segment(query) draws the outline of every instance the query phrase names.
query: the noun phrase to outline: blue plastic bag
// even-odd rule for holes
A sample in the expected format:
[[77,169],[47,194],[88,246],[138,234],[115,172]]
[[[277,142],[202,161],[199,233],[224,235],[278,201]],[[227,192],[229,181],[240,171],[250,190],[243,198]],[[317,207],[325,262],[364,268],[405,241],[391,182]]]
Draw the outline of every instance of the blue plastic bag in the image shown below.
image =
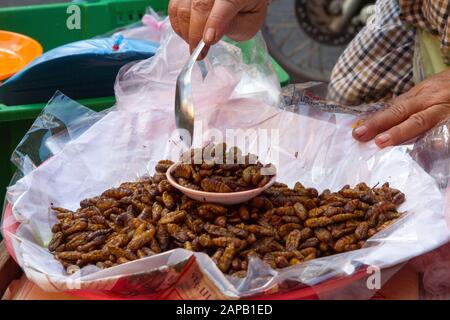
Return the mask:
[[130,62],[149,58],[153,56],[160,45],[154,42],[134,39],[124,39],[120,37],[109,37],[76,42],[62,46],[45,53],[20,72],[5,82],[0,88],[0,102],[9,105],[16,105],[46,102],[59,90],[74,99],[114,96],[114,84],[117,74],[121,67]]

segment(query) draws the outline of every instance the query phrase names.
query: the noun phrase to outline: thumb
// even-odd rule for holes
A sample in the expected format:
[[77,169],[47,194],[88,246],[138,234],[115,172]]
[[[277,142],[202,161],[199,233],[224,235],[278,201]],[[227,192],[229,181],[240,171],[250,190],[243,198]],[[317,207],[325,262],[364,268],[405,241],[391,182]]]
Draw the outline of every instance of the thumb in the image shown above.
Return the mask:
[[212,9],[205,27],[204,37],[204,42],[209,46],[210,46],[218,42],[223,36],[227,28],[230,23],[240,11],[242,7],[242,1],[236,0],[216,0]]

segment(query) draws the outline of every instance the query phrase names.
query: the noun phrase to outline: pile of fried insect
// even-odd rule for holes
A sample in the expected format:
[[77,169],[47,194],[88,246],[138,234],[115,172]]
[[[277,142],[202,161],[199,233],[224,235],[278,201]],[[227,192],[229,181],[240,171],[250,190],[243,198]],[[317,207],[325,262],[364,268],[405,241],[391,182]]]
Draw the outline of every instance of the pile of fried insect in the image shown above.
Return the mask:
[[[80,202],[80,207],[75,211],[52,207],[59,221],[52,227],[53,236],[48,248],[69,272],[72,266],[82,267],[93,263],[99,268],[109,268],[177,248],[207,253],[221,271],[232,276],[245,277],[251,257],[258,257],[275,269],[284,268],[314,259],[361,248],[369,238],[387,227],[400,217],[397,207],[405,201],[404,193],[390,187],[388,183],[372,188],[361,182],[353,188],[347,185],[335,192],[326,189],[320,193],[315,188],[308,188],[297,182],[292,188],[278,181],[258,196],[245,203],[229,206],[194,201],[173,187],[166,178],[166,171],[174,162],[162,159],[156,166],[154,175],[134,182],[125,182],[118,187],[107,190],[100,195]],[[244,157],[237,147],[228,149],[222,143],[209,149],[212,160],[194,159],[197,149],[190,151],[191,163],[179,163],[171,173],[179,183],[191,188],[211,192],[235,192],[260,187],[266,184],[271,177],[261,174],[261,170],[268,167],[258,162],[256,156],[249,154]],[[238,164],[228,163],[230,156],[235,160],[241,159]]]

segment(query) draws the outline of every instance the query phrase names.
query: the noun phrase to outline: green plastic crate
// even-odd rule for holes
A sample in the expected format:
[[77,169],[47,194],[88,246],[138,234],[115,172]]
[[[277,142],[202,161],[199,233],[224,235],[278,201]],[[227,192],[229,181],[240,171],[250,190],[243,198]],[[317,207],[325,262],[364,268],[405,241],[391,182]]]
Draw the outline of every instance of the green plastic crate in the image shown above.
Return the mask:
[[[156,12],[166,13],[169,0],[87,0],[76,3],[81,9],[81,30],[69,30],[66,26],[68,15],[67,8],[74,3],[63,3],[17,7],[0,8],[0,29],[12,31],[27,35],[39,41],[46,51],[67,43],[91,38],[140,20],[140,19],[150,5]],[[0,199],[3,199],[6,187],[9,183],[15,169],[10,162],[10,155],[32,124],[35,118],[39,115],[45,104],[37,104],[17,106],[7,106],[0,104]],[[80,103],[96,111],[100,111],[110,107],[115,103],[114,97],[79,100]],[[282,85],[286,85],[289,81],[289,75],[273,60],[275,69]]]
[[107,32],[119,27],[125,26],[140,19],[145,12],[147,7],[151,6],[155,11],[163,13],[167,11],[167,7],[168,1],[164,0],[86,0],[75,3],[81,8],[81,28],[78,30],[69,30],[66,26],[67,19],[71,15],[67,13],[68,7],[74,4],[70,2],[42,5],[0,8],[0,29],[12,31],[28,35],[41,43],[46,51],[67,43],[90,38]]

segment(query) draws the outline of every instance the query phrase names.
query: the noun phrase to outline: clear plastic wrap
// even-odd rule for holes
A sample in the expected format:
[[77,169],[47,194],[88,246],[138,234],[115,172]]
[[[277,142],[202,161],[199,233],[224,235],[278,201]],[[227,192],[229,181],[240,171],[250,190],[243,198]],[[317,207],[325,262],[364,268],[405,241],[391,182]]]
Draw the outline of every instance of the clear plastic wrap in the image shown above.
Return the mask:
[[[346,184],[354,185],[362,181],[370,185],[386,182],[406,193],[407,200],[399,209],[408,212],[401,220],[369,240],[364,249],[317,259],[281,270],[274,270],[257,258],[250,261],[247,278],[241,279],[223,275],[207,255],[179,249],[104,270],[89,265],[70,276],[65,274],[63,268],[45,248],[51,238],[51,227],[56,219],[49,211],[50,204],[76,210],[81,199],[96,195],[113,186],[153,173],[153,168],[158,160],[166,158],[176,160],[185,149],[176,132],[173,112],[176,77],[188,57],[187,45],[166,26],[160,48],[154,58],[126,66],[121,71],[116,82],[117,106],[101,115],[80,107],[70,108],[74,103],[59,95],[54,97],[33,127],[42,129],[30,131],[15,153],[16,162],[26,175],[8,189],[6,210],[3,219],[3,233],[10,246],[10,250],[29,278],[46,290],[104,291],[111,297],[192,298],[230,298],[253,297],[271,293],[300,291],[311,286],[315,296],[321,298],[368,298],[376,292],[365,286],[366,268],[371,266],[383,269],[396,266],[442,245],[450,239],[450,234],[445,218],[445,190],[439,189],[438,183],[410,155],[412,145],[378,149],[374,143],[361,144],[351,138],[351,127],[357,118],[347,113],[327,113],[319,109],[334,106],[313,100],[311,95],[293,94],[281,100],[280,89],[261,35],[251,41],[255,51],[244,59],[238,47],[223,42],[212,48],[205,63],[207,74],[197,67],[192,74],[196,117],[194,147],[233,129],[243,130],[243,140],[235,143],[247,152],[255,152],[264,160],[277,164],[278,180],[291,185],[297,181],[320,190],[328,189],[337,190]],[[43,145],[55,146],[51,152],[41,156],[38,148]],[[424,137],[415,147],[423,146],[421,154],[425,157],[428,138]],[[65,115],[75,112],[68,122],[56,113],[63,109]],[[51,132],[55,122],[60,129],[63,123],[67,130]],[[376,105],[363,109],[367,112],[383,107]],[[261,138],[266,132],[270,135],[263,146]],[[432,172],[435,165],[431,164],[427,171]],[[334,285],[322,286],[333,280]]]
[[94,124],[102,117],[102,113],[98,113],[91,110],[68,98],[58,91],[37,119],[14,151],[11,157],[12,163],[20,170],[21,174],[26,175],[35,169],[52,156],[60,152],[66,143],[79,137],[88,128]]
[[[442,190],[447,190],[446,221],[450,225],[450,130],[450,119],[441,123],[418,140],[415,144],[411,153],[412,157],[432,176],[433,176]],[[422,256],[415,258],[412,262],[416,269],[423,274],[423,286],[425,290],[434,295],[448,294],[450,291],[450,271],[448,267],[450,263],[450,242]]]

